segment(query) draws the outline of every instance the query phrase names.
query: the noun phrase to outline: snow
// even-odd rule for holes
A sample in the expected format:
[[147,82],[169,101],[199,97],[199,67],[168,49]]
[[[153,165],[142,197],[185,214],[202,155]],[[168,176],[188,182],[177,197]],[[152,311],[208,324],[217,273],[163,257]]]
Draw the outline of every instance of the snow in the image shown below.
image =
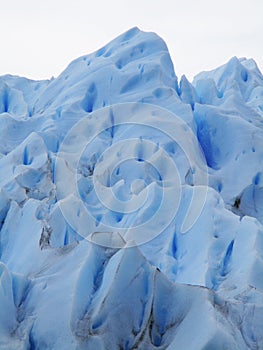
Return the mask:
[[0,349],[194,349],[263,349],[263,177],[262,173],[263,151],[263,76],[252,59],[234,58],[224,65],[210,72],[201,72],[191,84],[184,75],[178,83],[166,45],[157,35],[133,28],[94,53],[79,58],[71,63],[60,76],[49,81],[35,81],[8,75],[0,78]]

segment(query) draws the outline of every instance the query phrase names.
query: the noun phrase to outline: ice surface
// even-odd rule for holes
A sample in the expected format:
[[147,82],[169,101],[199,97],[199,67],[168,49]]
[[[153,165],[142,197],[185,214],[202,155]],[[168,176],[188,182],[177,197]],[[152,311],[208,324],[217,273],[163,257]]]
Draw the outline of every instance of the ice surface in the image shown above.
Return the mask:
[[224,65],[210,72],[201,72],[191,84],[184,75],[178,83],[166,45],[157,35],[133,28],[94,53],[79,58],[71,63],[60,76],[49,81],[35,81],[8,75],[0,78],[0,349],[86,349],[90,350],[149,349],[208,349],[263,349],[263,100],[263,76],[252,59],[234,58]]

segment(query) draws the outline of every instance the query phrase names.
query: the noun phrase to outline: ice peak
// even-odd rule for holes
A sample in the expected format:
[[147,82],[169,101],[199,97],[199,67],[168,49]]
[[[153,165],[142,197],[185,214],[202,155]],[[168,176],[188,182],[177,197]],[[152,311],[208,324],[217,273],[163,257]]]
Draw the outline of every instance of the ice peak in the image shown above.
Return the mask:
[[183,75],[179,86],[166,44],[158,35],[141,31],[135,26],[95,52],[76,59],[56,78],[49,81],[34,81],[7,75],[0,78],[0,349],[85,349],[89,350],[124,349],[184,349],[191,350],[214,349],[262,349],[263,261],[263,155],[263,79],[253,60],[233,58],[226,64],[212,71],[200,73],[192,84]]

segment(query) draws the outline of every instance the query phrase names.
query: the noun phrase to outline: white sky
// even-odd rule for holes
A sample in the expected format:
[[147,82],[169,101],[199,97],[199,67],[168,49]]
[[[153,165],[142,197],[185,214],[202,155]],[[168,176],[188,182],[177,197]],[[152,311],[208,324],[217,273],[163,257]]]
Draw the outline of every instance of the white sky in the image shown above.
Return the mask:
[[191,80],[193,76],[203,70],[209,70],[223,64],[233,56],[254,58],[263,72],[263,0],[223,0],[219,1],[207,0],[113,0],[109,1],[95,0],[0,0],[0,75],[9,73],[35,79],[49,78],[58,75],[73,59],[96,50],[118,35],[132,27],[137,26],[144,31],[153,31],[160,35],[167,43],[175,68],[177,76],[184,74]]

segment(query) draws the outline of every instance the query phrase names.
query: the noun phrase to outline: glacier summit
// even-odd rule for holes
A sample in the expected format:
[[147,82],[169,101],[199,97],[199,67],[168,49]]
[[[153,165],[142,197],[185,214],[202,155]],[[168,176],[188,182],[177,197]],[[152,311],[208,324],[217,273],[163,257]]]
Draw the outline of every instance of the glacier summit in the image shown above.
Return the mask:
[[252,59],[234,58],[215,70],[198,74],[191,84],[184,75],[178,82],[166,44],[158,35],[133,28],[94,53],[76,59],[57,77],[42,82],[9,75],[0,78],[0,350],[27,349],[150,350],[159,349],[180,350],[263,349],[263,76]]

